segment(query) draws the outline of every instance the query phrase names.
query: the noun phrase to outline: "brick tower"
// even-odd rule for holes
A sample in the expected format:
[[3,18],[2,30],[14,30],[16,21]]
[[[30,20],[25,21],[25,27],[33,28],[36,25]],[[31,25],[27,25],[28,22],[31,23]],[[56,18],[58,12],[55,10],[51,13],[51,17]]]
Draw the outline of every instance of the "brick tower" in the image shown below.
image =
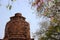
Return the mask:
[[30,30],[29,23],[25,21],[25,17],[23,17],[21,13],[16,13],[15,16],[10,17],[10,21],[6,24],[5,33],[4,39],[2,40],[30,40]]

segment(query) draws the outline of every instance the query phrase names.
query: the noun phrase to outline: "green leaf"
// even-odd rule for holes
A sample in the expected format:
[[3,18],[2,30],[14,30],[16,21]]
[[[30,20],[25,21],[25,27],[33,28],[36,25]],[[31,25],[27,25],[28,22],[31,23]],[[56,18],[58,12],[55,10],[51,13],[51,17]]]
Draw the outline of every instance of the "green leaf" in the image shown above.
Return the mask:
[[58,0],[55,0],[55,4],[57,1]]
[[15,2],[17,0],[12,0],[10,1]]
[[60,26],[59,26],[56,28],[58,33],[59,31],[60,33]]
[[9,3],[6,7],[7,9],[9,7]]
[[8,4],[6,7],[6,9],[7,7],[10,11],[12,7],[13,6]]
[[9,10],[11,10],[12,6],[11,4],[9,7]]

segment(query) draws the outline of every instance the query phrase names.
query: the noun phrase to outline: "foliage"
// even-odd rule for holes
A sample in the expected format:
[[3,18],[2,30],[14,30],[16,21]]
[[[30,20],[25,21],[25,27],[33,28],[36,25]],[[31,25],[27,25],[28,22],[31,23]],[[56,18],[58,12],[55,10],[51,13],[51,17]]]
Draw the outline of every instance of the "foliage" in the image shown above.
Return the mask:
[[[54,27],[50,26],[50,28],[46,31],[45,36],[47,37],[42,36],[45,38],[47,38],[47,40],[49,39],[52,40],[59,40],[59,37],[58,36],[60,32],[60,26],[56,26]],[[43,37],[39,38],[42,39],[42,38]]]
[[[59,13],[60,11],[57,10],[60,10],[58,7],[58,6],[57,6],[58,4],[57,4],[59,0],[45,0],[45,3],[44,0],[35,0],[35,2],[32,3],[32,6],[35,6],[36,7],[37,6],[36,11],[39,12],[40,15],[42,14],[43,16],[46,16],[46,17],[50,18],[51,21],[50,21],[50,25],[47,30],[47,28],[45,32],[43,32],[44,35],[40,37],[39,40],[60,40],[60,13]],[[39,33],[41,33],[41,31],[39,30]],[[41,10],[44,12],[42,13]],[[41,30],[43,30],[42,28]],[[48,3],[48,4],[45,4]],[[60,7],[60,6],[59,6]],[[42,9],[43,9],[43,10]],[[37,14],[38,14],[38,13]],[[41,35],[41,34],[40,35]]]
[[[6,5],[6,8],[10,10],[12,9],[12,3],[13,3],[17,0],[7,0],[8,5]],[[1,6],[3,5],[0,3],[0,7]],[[4,0],[0,0],[0,2],[3,1]]]
[[[53,0],[46,0],[44,1],[44,0],[35,0],[32,4],[33,7],[36,7],[36,10],[39,12],[40,11],[40,15],[42,13],[42,11],[45,12],[45,9],[46,11],[48,10],[49,6],[52,6],[54,1]],[[51,4],[52,3],[52,4]],[[36,6],[37,6],[37,7]]]
[[6,7],[6,9],[7,7],[10,11],[12,7],[13,6],[8,4]]

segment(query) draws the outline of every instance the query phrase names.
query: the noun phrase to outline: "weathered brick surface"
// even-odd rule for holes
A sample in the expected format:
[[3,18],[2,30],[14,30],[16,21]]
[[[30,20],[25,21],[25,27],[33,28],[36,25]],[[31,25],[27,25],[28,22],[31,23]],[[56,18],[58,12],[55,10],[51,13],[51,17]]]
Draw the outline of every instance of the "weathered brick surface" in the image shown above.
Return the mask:
[[25,17],[21,16],[23,15],[19,13],[16,13],[15,16],[10,17],[10,21],[6,24],[5,32],[5,36],[3,40],[30,40],[30,28],[29,23],[25,21]]

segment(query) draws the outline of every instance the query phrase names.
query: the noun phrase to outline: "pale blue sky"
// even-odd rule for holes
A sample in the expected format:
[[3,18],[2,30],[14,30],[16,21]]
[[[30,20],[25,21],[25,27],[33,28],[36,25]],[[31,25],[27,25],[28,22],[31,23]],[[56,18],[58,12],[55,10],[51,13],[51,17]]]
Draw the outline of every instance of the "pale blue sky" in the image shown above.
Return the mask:
[[13,7],[10,11],[6,8],[7,2],[7,0],[2,0],[0,3],[2,3],[2,6],[0,8],[0,38],[3,38],[4,36],[4,31],[6,23],[9,21],[9,17],[14,16],[14,14],[18,12],[21,13],[22,13],[23,16],[27,18],[26,19],[30,24],[30,32],[32,35],[32,32],[35,32],[38,28],[38,21],[35,14],[31,13],[34,11],[31,9],[31,5],[30,5],[28,0],[17,0],[16,2],[12,3]]

